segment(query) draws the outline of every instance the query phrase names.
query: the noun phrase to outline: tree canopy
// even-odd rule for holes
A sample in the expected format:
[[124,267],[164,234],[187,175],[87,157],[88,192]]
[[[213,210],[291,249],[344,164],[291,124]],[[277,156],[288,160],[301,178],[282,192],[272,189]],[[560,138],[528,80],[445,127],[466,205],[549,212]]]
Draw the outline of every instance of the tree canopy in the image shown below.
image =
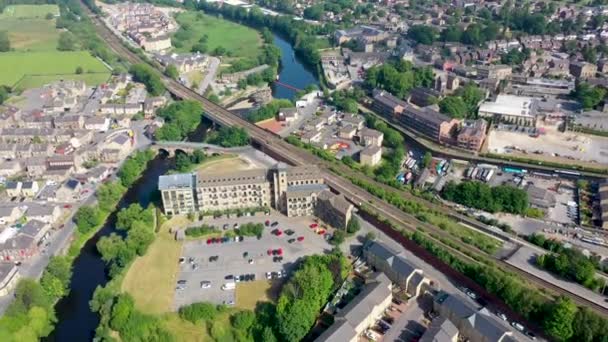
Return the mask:
[[203,113],[202,107],[199,102],[190,100],[185,100],[183,101],[176,101],[165,107],[158,110],[157,115],[165,119],[165,124],[155,132],[155,136],[157,140],[176,141],[180,141],[184,139],[197,128],[201,121]]
[[422,68],[415,68],[410,62],[400,60],[391,63],[387,63],[370,68],[367,72],[365,82],[368,87],[373,88],[383,88],[390,92],[394,95],[401,98],[405,96],[413,87],[431,87],[434,81],[434,74],[431,68],[426,67]]
[[153,96],[159,96],[166,90],[159,76],[154,69],[149,66],[145,64],[133,64],[129,69],[129,73],[133,75],[134,81],[142,83],[146,86],[147,91]]
[[524,190],[509,186],[502,186],[491,187],[487,184],[475,181],[457,183],[452,182],[448,182],[442,192],[442,196],[447,200],[471,207],[487,211],[492,213],[497,212],[507,212],[515,214],[524,214],[528,206],[528,195]]
[[210,134],[208,138],[208,142],[210,143],[219,145],[223,147],[232,147],[245,146],[249,144],[250,140],[249,136],[247,132],[244,128],[238,127],[222,127],[218,132],[214,134]]

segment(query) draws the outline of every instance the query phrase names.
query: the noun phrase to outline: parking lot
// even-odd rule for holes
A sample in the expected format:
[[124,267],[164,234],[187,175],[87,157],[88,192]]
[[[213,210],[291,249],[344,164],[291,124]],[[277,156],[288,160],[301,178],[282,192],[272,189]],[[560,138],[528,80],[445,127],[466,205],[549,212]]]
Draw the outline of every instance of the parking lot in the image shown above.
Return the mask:
[[[191,303],[205,301],[220,304],[230,304],[236,301],[235,290],[221,290],[222,285],[234,281],[225,279],[226,276],[255,275],[255,281],[266,281],[266,272],[277,272],[273,278],[278,278],[278,272],[283,271],[287,273],[293,269],[297,260],[307,255],[329,252],[332,247],[322,236],[317,234],[309,226],[314,222],[312,217],[302,217],[290,218],[277,214],[267,216],[228,218],[206,220],[204,224],[213,225],[220,228],[227,224],[232,228],[235,223],[243,224],[248,222],[263,223],[267,220],[279,223],[274,227],[266,227],[264,233],[260,239],[256,237],[244,237],[243,241],[222,243],[207,244],[207,238],[185,242],[182,249],[182,256],[184,260],[180,267],[179,280],[185,280],[186,284],[175,290],[174,305],[176,309],[180,307]],[[282,262],[273,261],[278,255],[268,255],[269,250],[276,251],[281,248]],[[275,229],[279,229],[284,232],[289,229],[295,232],[290,236],[284,233],[279,236],[270,233]],[[210,288],[204,288],[200,286],[203,281],[210,282]],[[216,261],[210,261],[210,257],[218,257]],[[298,241],[298,237],[303,237],[302,241]],[[293,239],[297,240],[290,243],[288,241]]]

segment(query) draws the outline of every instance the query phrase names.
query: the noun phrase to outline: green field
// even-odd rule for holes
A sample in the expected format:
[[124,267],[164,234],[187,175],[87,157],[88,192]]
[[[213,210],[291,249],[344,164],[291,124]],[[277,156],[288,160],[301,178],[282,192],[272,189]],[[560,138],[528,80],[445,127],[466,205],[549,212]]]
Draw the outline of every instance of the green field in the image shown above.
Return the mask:
[[0,31],[7,31],[11,44],[11,48],[17,51],[48,51],[56,49],[59,36],[59,32],[55,27],[55,20],[35,19],[24,19],[6,18],[0,17]]
[[[57,5],[13,5],[7,7],[0,15],[0,31],[8,31],[12,52],[0,53],[0,84],[14,87],[22,90],[43,85],[58,80],[83,80],[89,85],[97,85],[108,80],[110,72],[102,62],[93,57],[86,51],[61,52],[56,50],[60,32],[55,26],[56,19],[45,19],[48,13],[59,15],[59,9]],[[74,74],[78,66],[83,68],[84,73],[79,75]]]
[[[229,51],[231,57],[252,58],[256,58],[261,52],[262,41],[260,35],[254,29],[225,20],[197,12],[183,12],[175,16],[182,29],[176,33],[179,37],[183,36],[188,39],[181,40],[183,46],[176,48],[176,52],[190,52],[192,46],[196,44],[205,33],[208,37],[207,43],[208,51],[212,51],[219,46],[223,47]],[[183,34],[183,28],[184,24],[188,27],[187,34]]]
[[45,18],[48,13],[59,16],[59,7],[56,5],[47,4],[43,5],[8,5],[0,15],[0,19],[11,18]]
[[[51,82],[55,80],[66,79],[83,79],[89,82],[100,83],[106,80],[109,76],[109,71],[102,62],[92,56],[86,51],[65,52],[53,51],[45,52],[10,52],[0,54],[0,84],[12,86],[19,82],[18,86],[23,89],[31,85],[38,86],[42,82]],[[82,67],[85,73],[81,75],[75,75],[75,70],[78,65]],[[90,71],[94,75],[87,75]]]

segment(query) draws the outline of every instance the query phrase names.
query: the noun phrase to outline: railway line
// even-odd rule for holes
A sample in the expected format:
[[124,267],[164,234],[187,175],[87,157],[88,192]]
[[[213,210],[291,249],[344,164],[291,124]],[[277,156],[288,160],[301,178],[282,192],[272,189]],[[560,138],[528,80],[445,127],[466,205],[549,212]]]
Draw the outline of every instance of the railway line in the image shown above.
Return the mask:
[[[415,231],[418,225],[432,233],[449,239],[463,249],[488,256],[488,254],[470,245],[462,243],[446,232],[429,224],[419,221],[412,215],[405,213],[394,206],[379,200],[374,196],[334,173],[330,169],[332,164],[290,144],[269,132],[241,118],[193,91],[180,83],[160,73],[162,80],[169,91],[178,98],[193,100],[200,102],[207,116],[216,123],[226,126],[237,126],[245,128],[248,132],[254,145],[258,146],[263,151],[272,156],[294,165],[307,165],[316,164],[320,166],[328,185],[336,191],[342,194],[349,200],[357,205],[364,203],[374,203],[374,210],[384,217],[388,218],[409,230]],[[576,294],[556,286],[523,270],[517,268],[490,255],[501,266],[529,280],[536,285],[550,290],[558,295],[565,295],[573,299],[577,304],[589,307],[603,315],[608,315],[607,309]],[[113,33],[84,5],[97,28],[97,32],[114,51],[130,64],[146,63],[144,60],[124,46],[123,42]],[[482,224],[447,208],[415,197],[401,190],[400,194],[438,211],[443,212],[455,219],[480,229],[484,228]],[[386,190],[399,191],[370,179],[365,179],[371,183]],[[366,178],[349,169],[345,173],[361,178]],[[441,243],[453,252],[463,256],[461,251]],[[450,275],[459,280],[462,275],[453,270]],[[482,290],[485,298],[496,298]],[[510,240],[505,234],[501,239]]]

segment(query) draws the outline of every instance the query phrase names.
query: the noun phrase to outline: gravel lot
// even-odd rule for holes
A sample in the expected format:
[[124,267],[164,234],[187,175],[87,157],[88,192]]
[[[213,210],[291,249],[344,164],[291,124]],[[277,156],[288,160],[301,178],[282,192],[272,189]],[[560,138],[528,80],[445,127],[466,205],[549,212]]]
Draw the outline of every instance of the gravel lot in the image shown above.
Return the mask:
[[[175,309],[191,303],[205,301],[219,304],[226,302],[235,301],[235,290],[222,291],[221,286],[227,282],[225,275],[255,274],[256,280],[266,280],[265,272],[276,272],[282,270],[288,272],[293,269],[297,260],[307,255],[329,252],[332,247],[319,235],[315,234],[309,226],[313,221],[313,217],[288,218],[279,214],[273,214],[269,216],[243,217],[230,219],[226,218],[205,221],[205,223],[221,227],[227,222],[231,227],[235,223],[257,222],[262,223],[267,220],[279,222],[278,228],[282,230],[291,229],[296,232],[291,236],[283,235],[278,237],[270,233],[274,228],[267,228],[261,239],[254,237],[244,237],[245,241],[206,245],[206,239],[185,242],[182,251],[182,255],[186,260],[181,266],[178,279],[187,281],[186,287],[175,292],[174,303]],[[273,262],[272,257],[267,255],[267,250],[282,248],[284,258],[282,263]],[[201,281],[211,281],[211,288],[202,289],[200,285]],[[303,236],[305,241],[288,243],[289,239],[298,237]],[[199,265],[195,271],[188,261],[190,257],[194,258],[194,263]],[[220,256],[216,262],[209,262],[209,256]],[[248,257],[243,257],[243,252],[248,252]],[[248,263],[248,259],[253,259],[253,264]]]
[[575,160],[593,161],[608,165],[608,138],[603,137],[579,134],[570,132],[561,133],[553,127],[544,127],[546,130],[546,134],[536,138],[531,137],[523,133],[516,133],[508,131],[502,131],[492,130],[488,137],[488,152],[503,154],[508,152],[507,148],[514,145],[518,148],[526,151],[531,154],[538,150],[546,156],[551,156],[557,154],[562,157],[569,158]]

